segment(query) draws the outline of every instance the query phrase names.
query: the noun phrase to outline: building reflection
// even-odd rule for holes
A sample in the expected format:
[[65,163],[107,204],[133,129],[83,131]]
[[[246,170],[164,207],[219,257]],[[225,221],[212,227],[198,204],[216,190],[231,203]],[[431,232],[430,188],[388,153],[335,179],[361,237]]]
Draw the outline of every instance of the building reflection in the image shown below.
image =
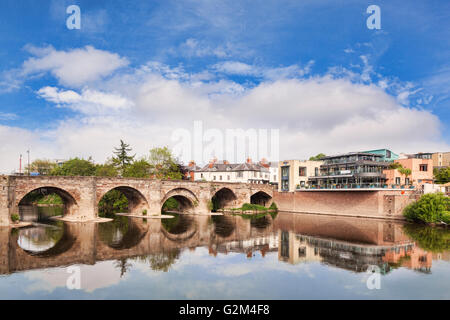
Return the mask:
[[[44,227],[38,224],[30,228],[20,230],[4,228],[0,228],[0,275],[27,270],[49,268],[74,264],[93,265],[100,261],[115,261],[123,276],[132,266],[130,261],[145,262],[152,270],[166,272],[176,263],[184,250],[194,251],[199,247],[207,248],[211,257],[233,253],[240,253],[251,259],[257,254],[263,257],[276,255],[281,263],[298,264],[319,263],[355,272],[365,272],[369,266],[377,265],[385,274],[396,268],[406,268],[425,273],[430,273],[433,260],[443,260],[450,261],[448,243],[448,231],[432,232],[433,241],[439,245],[439,250],[425,250],[422,245],[431,242],[420,237],[429,236],[430,230],[405,228],[403,224],[378,220],[298,214],[280,213],[275,217],[267,215],[258,219],[234,215],[216,216],[179,216],[172,220],[146,219],[119,217],[114,222],[101,224],[91,223],[61,223]],[[437,236],[441,237],[442,241],[437,241]]]

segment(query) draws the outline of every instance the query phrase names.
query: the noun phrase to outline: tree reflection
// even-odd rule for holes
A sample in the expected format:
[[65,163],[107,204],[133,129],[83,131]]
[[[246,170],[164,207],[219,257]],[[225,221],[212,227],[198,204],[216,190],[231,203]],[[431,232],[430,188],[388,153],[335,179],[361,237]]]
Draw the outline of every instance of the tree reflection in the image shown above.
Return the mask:
[[437,253],[440,253],[444,251],[450,250],[450,230],[446,229],[429,226],[412,224],[407,224],[403,226],[405,234],[418,243],[419,247],[425,250]]
[[116,261],[114,267],[120,269],[120,277],[122,278],[125,274],[125,273],[131,269],[132,265],[133,264],[127,263],[128,259],[127,258],[123,258]]

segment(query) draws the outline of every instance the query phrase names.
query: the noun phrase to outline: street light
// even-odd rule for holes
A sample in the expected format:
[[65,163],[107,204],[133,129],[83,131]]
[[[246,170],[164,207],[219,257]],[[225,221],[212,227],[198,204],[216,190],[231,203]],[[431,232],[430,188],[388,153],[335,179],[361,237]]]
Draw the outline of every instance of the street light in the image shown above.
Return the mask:
[[28,175],[30,175],[30,151],[28,148],[27,152],[28,156],[28,169],[27,172],[28,170]]

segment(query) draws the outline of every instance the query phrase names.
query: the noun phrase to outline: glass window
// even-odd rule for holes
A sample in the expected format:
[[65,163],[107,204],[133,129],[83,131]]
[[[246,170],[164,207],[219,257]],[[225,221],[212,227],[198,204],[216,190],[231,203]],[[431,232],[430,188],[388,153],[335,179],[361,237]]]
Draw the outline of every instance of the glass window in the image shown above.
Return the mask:
[[299,167],[299,176],[306,176],[307,170],[307,168],[305,167]]
[[419,170],[422,171],[428,171],[428,165],[426,164],[422,164],[419,166]]

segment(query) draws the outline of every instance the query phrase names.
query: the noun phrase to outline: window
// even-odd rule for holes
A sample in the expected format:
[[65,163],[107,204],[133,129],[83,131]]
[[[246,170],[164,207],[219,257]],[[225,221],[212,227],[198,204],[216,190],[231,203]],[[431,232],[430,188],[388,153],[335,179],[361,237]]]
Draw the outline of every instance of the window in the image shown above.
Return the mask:
[[428,171],[428,165],[426,164],[422,164],[420,165],[419,166],[419,170],[422,171]]
[[405,184],[408,185],[410,184],[410,179],[408,178],[405,179]]
[[300,184],[301,187],[305,187],[305,181],[301,181]]
[[273,177],[274,182],[275,181],[277,181],[277,176],[275,174]]
[[315,176],[318,176],[319,174],[319,168],[317,167],[315,167]]
[[216,176],[213,176],[213,180],[216,180]]
[[281,187],[282,191],[289,191],[289,181],[287,180],[282,180],[282,184]]
[[237,177],[240,178],[244,177],[243,176],[243,172],[242,171],[238,171],[237,173]]
[[201,178],[203,178],[203,173],[201,173]]
[[299,176],[306,176],[307,168],[305,167],[299,167]]
[[222,180],[222,176],[219,176],[219,180]]
[[282,167],[281,172],[282,177],[288,177],[289,175],[289,166],[284,166],[286,167]]
[[227,178],[227,180],[230,180],[230,175],[228,175]]
[[395,184],[399,185],[401,182],[401,178],[400,177],[396,177],[395,180]]

